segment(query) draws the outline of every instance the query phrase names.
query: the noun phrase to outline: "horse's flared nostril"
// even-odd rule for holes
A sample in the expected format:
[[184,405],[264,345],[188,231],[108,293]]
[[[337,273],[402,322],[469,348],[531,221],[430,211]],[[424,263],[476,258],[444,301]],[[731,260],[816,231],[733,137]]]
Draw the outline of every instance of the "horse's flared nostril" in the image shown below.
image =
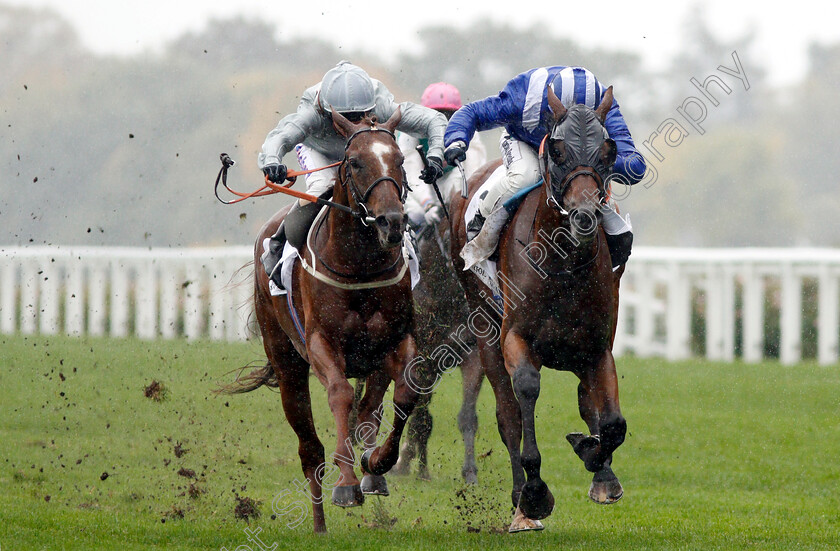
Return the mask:
[[585,235],[592,233],[598,222],[595,212],[588,209],[575,209],[570,214],[570,222],[574,230],[580,234]]

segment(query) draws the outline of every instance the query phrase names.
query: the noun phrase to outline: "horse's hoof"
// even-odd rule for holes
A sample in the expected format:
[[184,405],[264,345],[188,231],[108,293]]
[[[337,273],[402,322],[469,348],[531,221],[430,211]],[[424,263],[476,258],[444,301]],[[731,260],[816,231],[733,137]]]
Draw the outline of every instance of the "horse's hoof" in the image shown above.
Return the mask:
[[367,448],[363,453],[360,459],[360,464],[361,468],[364,473],[371,473],[369,466],[369,461],[372,454],[375,448]]
[[548,487],[543,480],[539,479],[528,480],[523,487],[520,497],[518,507],[525,516],[532,520],[539,520],[547,517],[552,513],[555,503],[554,497]]
[[390,496],[385,477],[380,475],[364,475],[361,482],[361,490],[363,494],[367,495]]
[[596,464],[597,460],[597,452],[600,446],[600,438],[596,435],[585,435],[582,433],[571,433],[566,436],[567,441],[572,445],[573,449],[578,456],[584,463],[586,468],[591,472],[598,472],[603,466],[603,464]]
[[462,469],[462,475],[466,484],[469,485],[476,485],[478,482],[477,475],[477,471],[474,469]]
[[514,533],[526,531],[539,531],[544,529],[543,524],[538,520],[528,518],[518,507],[514,513],[514,517],[508,531],[510,533]]
[[344,507],[355,507],[363,505],[364,501],[364,497],[360,485],[355,485],[351,486],[338,486],[332,489],[332,503],[337,506]]
[[400,476],[408,475],[410,472],[410,463],[406,461],[403,461],[402,456],[394,466],[389,472],[389,474]]
[[615,503],[623,497],[623,489],[618,479],[609,467],[595,474],[589,490],[589,498],[594,502],[598,504],[607,505]]

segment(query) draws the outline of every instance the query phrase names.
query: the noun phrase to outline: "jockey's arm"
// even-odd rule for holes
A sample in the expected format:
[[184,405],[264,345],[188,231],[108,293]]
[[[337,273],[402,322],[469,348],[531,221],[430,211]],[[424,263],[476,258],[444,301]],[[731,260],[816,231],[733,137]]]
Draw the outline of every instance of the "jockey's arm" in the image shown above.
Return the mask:
[[321,122],[321,117],[315,108],[312,99],[305,93],[301,100],[297,112],[283,117],[274,129],[269,132],[263,145],[262,150],[258,157],[258,166],[261,170],[265,165],[274,163],[282,164],[284,155],[293,149],[296,144],[303,142],[306,138]]
[[631,135],[621,113],[617,102],[613,99],[613,104],[606,117],[605,124],[609,137],[616,142],[617,150],[617,155],[613,173],[620,175],[627,184],[636,184],[643,178],[646,171],[646,165],[644,157],[637,152]]
[[420,178],[420,173],[424,167],[420,156],[416,150],[416,146],[420,143],[416,137],[404,132],[399,132],[398,137],[398,145],[404,156],[404,167],[409,185],[414,190],[420,189],[426,187]]
[[443,160],[443,137],[447,122],[446,117],[439,112],[411,102],[404,102],[399,104],[401,111],[401,120],[396,129],[416,137],[424,137],[428,139],[428,149],[427,156]]
[[512,96],[508,93],[507,88],[495,96],[491,96],[484,99],[469,103],[461,107],[451,118],[447,126],[444,140],[446,148],[456,141],[463,141],[468,147],[476,131],[485,131],[505,125],[512,121],[518,110]]

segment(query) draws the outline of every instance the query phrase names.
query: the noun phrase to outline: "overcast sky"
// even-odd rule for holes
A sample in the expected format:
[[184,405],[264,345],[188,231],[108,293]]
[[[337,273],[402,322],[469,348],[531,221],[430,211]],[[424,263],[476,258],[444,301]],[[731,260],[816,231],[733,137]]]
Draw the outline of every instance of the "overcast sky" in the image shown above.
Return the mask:
[[[189,30],[198,31],[212,18],[227,18],[240,14],[248,18],[265,20],[277,26],[278,36],[303,40],[308,36],[317,36],[349,49],[359,47],[379,54],[390,49],[409,50],[417,46],[416,32],[422,27],[444,22],[463,28],[480,18],[487,17],[522,28],[542,21],[558,36],[567,36],[586,46],[599,45],[636,51],[642,54],[649,68],[659,68],[681,44],[680,33],[691,3],[642,0],[587,2],[506,2],[502,0],[418,0],[410,3],[391,0],[322,0],[303,2],[252,0],[0,0],[0,3],[33,7],[48,6],[60,13],[76,27],[83,42],[95,52],[130,54],[151,50],[163,42]],[[771,84],[781,85],[804,74],[807,47],[810,42],[832,43],[840,40],[835,10],[824,0],[802,0],[772,3],[767,1],[705,0],[707,21],[721,40],[733,39],[754,27],[759,52],[765,53]],[[558,52],[557,63],[565,63],[562,52]],[[511,10],[505,7],[512,4],[522,8]]]

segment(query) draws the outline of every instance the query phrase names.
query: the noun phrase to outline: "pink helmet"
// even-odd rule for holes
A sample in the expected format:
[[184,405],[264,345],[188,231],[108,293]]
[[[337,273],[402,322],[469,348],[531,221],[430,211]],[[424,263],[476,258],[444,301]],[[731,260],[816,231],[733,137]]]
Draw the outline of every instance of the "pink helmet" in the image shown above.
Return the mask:
[[433,109],[454,111],[459,109],[462,105],[460,94],[457,88],[450,84],[443,82],[440,82],[429,85],[422,94],[421,101],[422,105]]

